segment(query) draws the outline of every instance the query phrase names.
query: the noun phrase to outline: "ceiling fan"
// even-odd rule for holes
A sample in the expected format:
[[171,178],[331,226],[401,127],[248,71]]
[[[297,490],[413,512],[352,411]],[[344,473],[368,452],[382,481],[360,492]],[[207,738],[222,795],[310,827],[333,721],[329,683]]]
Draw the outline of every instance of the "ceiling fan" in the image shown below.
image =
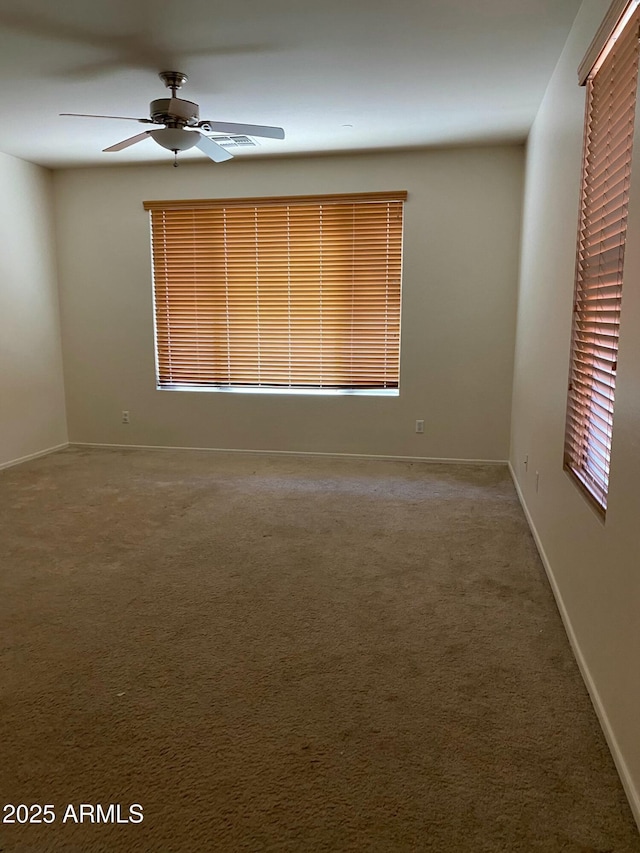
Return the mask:
[[149,137],[153,138],[156,143],[174,153],[174,166],[178,166],[177,159],[178,152],[197,147],[212,160],[217,163],[233,158],[231,154],[216,142],[205,134],[212,133],[235,134],[277,139],[284,139],[284,130],[278,127],[203,120],[199,119],[199,106],[192,102],[176,97],[176,93],[189,78],[185,73],[173,71],[164,71],[159,73],[159,77],[171,91],[171,98],[163,98],[150,101],[149,118],[141,118],[64,113],[59,115],[95,118],[104,118],[133,121],[159,126],[155,129],[146,130],[104,149],[108,153],[120,151]]

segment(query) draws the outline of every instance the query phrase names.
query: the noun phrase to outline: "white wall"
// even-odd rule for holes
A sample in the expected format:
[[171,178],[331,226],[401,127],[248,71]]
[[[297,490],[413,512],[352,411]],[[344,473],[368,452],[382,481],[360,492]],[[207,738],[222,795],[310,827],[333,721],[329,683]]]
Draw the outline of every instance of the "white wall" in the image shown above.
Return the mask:
[[[521,145],[371,155],[234,161],[222,165],[186,163],[174,170],[168,155],[166,165],[61,171],[54,174],[64,348],[70,439],[75,442],[214,447],[504,460],[508,455],[523,164]],[[159,391],[155,389],[148,215],[142,209],[142,200],[155,199],[349,192],[407,189],[410,197],[406,205],[400,397],[317,397]],[[425,419],[425,435],[417,436],[413,429],[417,418]],[[130,426],[120,424],[124,408],[132,413]]]
[[[514,389],[511,462],[544,555],[565,621],[637,817],[640,823],[640,518],[640,154],[636,152],[635,179],[631,197],[609,503],[605,524],[599,519],[562,468],[580,170],[585,91],[577,86],[577,68],[609,5],[609,0],[584,0],[536,120],[528,142]],[[536,470],[540,476],[538,493],[535,488]],[[528,453],[530,466],[525,471],[524,458]]]
[[67,442],[52,215],[52,177],[48,171],[7,155],[0,154],[0,276],[0,468]]

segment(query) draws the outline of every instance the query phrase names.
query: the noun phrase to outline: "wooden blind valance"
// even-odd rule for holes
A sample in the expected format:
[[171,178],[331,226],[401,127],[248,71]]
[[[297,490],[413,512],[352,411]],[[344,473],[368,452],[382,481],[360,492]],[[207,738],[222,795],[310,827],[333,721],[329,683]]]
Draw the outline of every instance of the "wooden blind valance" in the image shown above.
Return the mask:
[[405,201],[408,196],[407,190],[400,191],[339,194],[327,195],[308,195],[206,199],[151,200],[142,202],[144,209],[149,211],[160,210],[199,209],[227,209],[233,207],[253,207],[279,205],[290,207],[297,205],[347,203],[355,204],[379,201]]
[[613,0],[605,17],[594,38],[588,48],[578,70],[578,79],[581,86],[586,84],[588,78],[595,73],[599,62],[610,47],[611,39],[624,30],[629,17],[640,3],[640,0]]

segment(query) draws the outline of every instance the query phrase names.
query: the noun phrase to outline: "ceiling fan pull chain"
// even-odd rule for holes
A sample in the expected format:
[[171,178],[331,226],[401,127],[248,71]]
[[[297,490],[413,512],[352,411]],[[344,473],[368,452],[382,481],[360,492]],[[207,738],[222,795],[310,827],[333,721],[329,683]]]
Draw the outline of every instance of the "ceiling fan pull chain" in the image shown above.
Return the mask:
[[178,167],[179,163],[178,162],[178,150],[176,149],[174,149],[174,160],[173,165],[174,167]]

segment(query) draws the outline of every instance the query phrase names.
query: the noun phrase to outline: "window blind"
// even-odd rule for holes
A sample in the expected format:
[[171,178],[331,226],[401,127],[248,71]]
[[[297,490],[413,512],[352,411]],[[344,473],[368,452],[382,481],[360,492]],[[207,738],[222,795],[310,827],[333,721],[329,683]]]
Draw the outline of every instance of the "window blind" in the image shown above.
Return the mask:
[[587,102],[573,320],[571,360],[564,462],[566,469],[572,472],[602,512],[606,511],[612,437],[622,285],[638,69],[640,10],[634,2],[634,8],[601,53],[587,82]]
[[143,203],[151,217],[158,385],[163,388],[200,387],[360,389],[391,389],[398,388],[403,214],[404,191],[358,195],[154,202]]

